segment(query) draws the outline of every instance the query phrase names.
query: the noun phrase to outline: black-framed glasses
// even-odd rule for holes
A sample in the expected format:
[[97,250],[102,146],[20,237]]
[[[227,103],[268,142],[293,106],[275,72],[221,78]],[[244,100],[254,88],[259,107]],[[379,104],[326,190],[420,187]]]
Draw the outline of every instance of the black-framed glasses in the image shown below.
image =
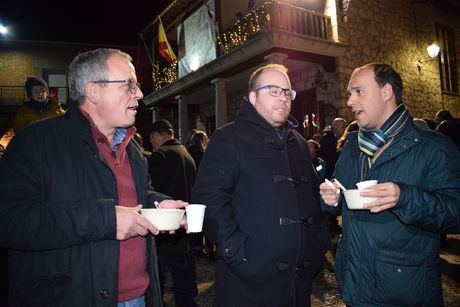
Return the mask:
[[296,96],[296,92],[294,90],[287,88],[282,88],[276,85],[265,85],[263,86],[262,86],[253,90],[253,91],[257,91],[263,89],[268,89],[268,92],[270,96],[276,97],[280,97],[283,92],[284,92],[285,96],[292,101],[293,100],[294,100]]
[[138,91],[136,90],[141,88],[140,83],[137,82],[132,79],[128,79],[126,80],[101,80],[93,81],[91,82],[96,84],[115,83],[123,83],[127,85],[128,85],[128,89],[131,94],[134,94]]

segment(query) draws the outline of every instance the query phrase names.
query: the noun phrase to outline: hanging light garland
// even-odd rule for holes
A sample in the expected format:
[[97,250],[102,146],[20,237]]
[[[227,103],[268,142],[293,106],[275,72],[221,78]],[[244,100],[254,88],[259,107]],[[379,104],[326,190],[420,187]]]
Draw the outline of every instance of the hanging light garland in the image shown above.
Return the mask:
[[177,80],[177,61],[173,62],[167,66],[161,69],[159,63],[157,62],[153,65],[152,76],[154,88],[155,91],[160,89],[166,85],[171,83],[176,80]]
[[217,42],[223,52],[228,53],[232,49],[243,44],[252,36],[260,32],[264,32],[269,30],[270,20],[270,8],[275,1],[267,1],[256,8],[239,17],[232,26],[218,36]]
[[[251,37],[260,32],[267,32],[270,28],[270,9],[273,4],[277,2],[276,0],[270,0],[258,6],[236,20],[234,24],[225,31],[217,36],[217,43],[223,53],[227,53],[232,49],[243,44]],[[176,80],[177,80],[177,61],[176,61],[161,69],[158,61],[153,65],[152,78],[155,91]]]

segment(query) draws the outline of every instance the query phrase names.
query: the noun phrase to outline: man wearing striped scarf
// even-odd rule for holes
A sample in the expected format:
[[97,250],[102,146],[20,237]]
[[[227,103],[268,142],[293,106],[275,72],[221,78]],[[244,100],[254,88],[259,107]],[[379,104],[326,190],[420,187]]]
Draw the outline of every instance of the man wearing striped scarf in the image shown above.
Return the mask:
[[359,131],[350,133],[335,168],[334,178],[338,179],[347,189],[354,189],[357,182],[367,180],[378,180],[378,184],[362,192],[361,196],[372,196],[378,199],[364,204],[364,210],[348,210],[344,197],[335,189],[321,183],[320,190],[323,200],[323,209],[342,215],[343,235],[337,248],[336,275],[342,297],[347,305],[356,306],[443,306],[439,261],[439,241],[442,233],[460,233],[460,154],[452,142],[447,138],[436,132],[420,129],[413,125],[412,118],[403,103],[403,83],[401,77],[393,68],[386,64],[372,63],[354,70],[348,86],[349,99],[347,103],[359,125]]

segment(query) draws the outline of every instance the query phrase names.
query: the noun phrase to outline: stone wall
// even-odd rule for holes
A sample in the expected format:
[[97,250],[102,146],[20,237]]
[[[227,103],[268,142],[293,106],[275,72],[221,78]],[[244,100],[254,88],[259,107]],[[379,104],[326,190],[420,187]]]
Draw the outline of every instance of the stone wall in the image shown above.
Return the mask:
[[348,44],[346,54],[337,61],[341,97],[333,104],[339,106],[339,115],[351,119],[346,106],[346,87],[353,69],[370,62],[382,62],[392,65],[401,75],[404,81],[404,102],[414,117],[418,117],[432,119],[437,111],[442,108],[449,108],[455,117],[460,117],[460,95],[441,93],[441,87],[437,60],[424,62],[419,72],[416,61],[430,59],[425,48],[436,39],[436,31],[435,24],[439,23],[452,28],[456,30],[457,71],[459,71],[460,52],[460,18],[453,13],[441,12],[428,3],[418,3],[408,0],[389,0],[385,1],[369,0],[351,0],[347,12],[339,18],[339,35],[340,41]]

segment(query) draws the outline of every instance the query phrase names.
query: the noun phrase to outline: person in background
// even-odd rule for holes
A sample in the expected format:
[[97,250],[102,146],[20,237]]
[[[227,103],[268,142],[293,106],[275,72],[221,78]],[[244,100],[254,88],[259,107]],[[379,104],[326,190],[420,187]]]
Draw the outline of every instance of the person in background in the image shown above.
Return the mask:
[[31,123],[39,120],[64,114],[64,111],[61,107],[58,101],[49,96],[49,89],[47,84],[43,79],[33,76],[29,76],[25,82],[25,89],[28,99],[19,110],[15,117],[12,128],[16,135],[22,128]]
[[192,157],[196,165],[197,171],[198,169],[204,152],[205,152],[207,145],[209,141],[207,136],[205,132],[203,131],[198,130],[191,136],[189,145],[187,148],[188,151]]
[[[197,170],[198,171],[201,160],[204,153],[208,144],[209,140],[205,132],[197,129],[192,129],[193,133],[190,136],[188,145],[187,150],[192,157],[195,163]],[[190,237],[190,241],[193,251],[195,254],[207,257],[212,260],[216,259],[215,258],[215,245],[209,242],[203,233],[194,233],[189,235]]]
[[413,121],[414,125],[422,129],[431,130],[428,124],[424,119],[420,118],[413,118]]
[[439,111],[438,111],[436,115],[435,120],[437,124],[435,130],[449,137],[454,143],[460,152],[460,119],[453,118],[450,111],[444,109]]
[[191,144],[191,139],[194,133],[198,131],[198,130],[194,128],[190,130],[189,131],[185,139],[184,146],[186,146],[188,148]]
[[318,176],[321,181],[323,181],[326,177],[327,169],[327,165],[325,161],[321,158],[316,155],[317,152],[320,148],[320,144],[316,141],[315,141],[311,139],[307,141],[308,147],[312,158],[312,162]]
[[143,139],[140,133],[138,132],[136,132],[133,137],[136,142],[138,142],[139,146],[140,146],[141,152],[146,158],[149,158],[151,156],[151,152],[147,150],[144,148],[144,144]]
[[322,135],[321,133],[316,133],[310,138],[313,140],[318,142],[319,143],[321,139]]
[[[454,119],[449,110],[443,109],[437,112],[435,118],[435,123],[437,123],[434,130],[447,136],[453,141],[460,153],[460,119]],[[441,247],[444,248],[448,246],[447,234],[443,234],[441,240]]]
[[347,103],[359,125],[359,131],[350,133],[336,165],[334,176],[346,189],[355,189],[357,181],[378,180],[377,184],[361,192],[361,196],[375,197],[377,199],[364,202],[364,210],[349,210],[342,193],[322,182],[320,188],[324,210],[342,214],[342,237],[337,248],[335,271],[341,296],[347,306],[443,306],[440,272],[439,247],[441,234],[447,232],[460,233],[460,160],[453,144],[445,137],[433,131],[418,128],[414,124],[411,116],[403,103],[403,82],[399,74],[388,64],[372,63],[354,70],[347,88],[349,96]]
[[340,152],[342,151],[344,145],[347,140],[348,134],[359,129],[359,127],[356,120],[355,120],[351,122],[350,122],[346,128],[342,135],[337,141],[337,147],[336,149],[340,156]]
[[341,118],[335,118],[332,123],[331,130],[324,133],[319,142],[320,144],[320,148],[316,155],[324,159],[328,167],[327,171],[326,178],[331,179],[334,171],[334,167],[339,155],[336,149],[337,147],[337,141],[342,135],[347,125],[345,119]]
[[312,279],[322,266],[325,252],[329,246],[327,222],[320,210],[318,188],[319,182],[311,163],[311,159],[306,140],[294,129],[299,123],[288,120],[292,101],[297,96],[290,83],[286,69],[283,65],[269,64],[254,71],[249,79],[248,96],[244,98],[235,121],[217,129],[214,133],[201,161],[196,183],[192,191],[192,202],[206,205],[204,228],[206,236],[217,245],[218,255],[215,278],[215,294],[217,306],[310,306],[310,295],[312,287]]
[[[149,159],[149,170],[152,180],[152,186],[158,191],[179,200],[189,201],[192,187],[195,182],[196,174],[196,167],[192,157],[189,154],[186,149],[174,136],[174,132],[172,124],[166,120],[158,120],[152,124],[150,131],[150,141],[152,145],[153,151]],[[179,307],[190,307],[197,306],[195,299],[198,293],[196,282],[195,261],[189,245],[189,237],[182,228],[173,235],[161,234],[157,237],[159,274],[161,286],[162,294],[164,294],[164,286],[166,273],[167,269],[171,274],[173,285],[172,290],[174,294],[175,305]]]
[[[347,126],[346,121],[342,118],[335,118],[332,123],[329,130],[325,131],[319,142],[320,144],[320,148],[316,155],[324,159],[327,166],[326,178],[331,180],[333,175],[335,164],[339,156],[340,152],[338,148],[340,143],[346,141],[346,135],[344,138],[344,134]],[[329,230],[332,235],[341,235],[341,228],[338,221],[337,217],[331,214],[327,213],[329,222]]]
[[449,110],[445,109],[438,110],[435,116],[435,121],[436,125],[439,125],[442,121],[447,120],[453,119],[453,117]]
[[141,207],[152,208],[157,200],[163,208],[183,208],[187,203],[174,200],[153,190],[147,170],[147,162],[137,143],[132,140],[138,104],[143,95],[136,80],[136,74],[129,55],[116,49],[98,49],[82,53],[75,57],[70,65],[68,74],[70,97],[74,102],[64,115],[29,124],[11,140],[0,164],[0,246],[8,249],[9,271],[9,305],[14,306],[54,306],[58,307],[87,306],[162,306],[160,289],[156,264],[155,241],[152,234],[159,234],[158,229],[140,214]]

